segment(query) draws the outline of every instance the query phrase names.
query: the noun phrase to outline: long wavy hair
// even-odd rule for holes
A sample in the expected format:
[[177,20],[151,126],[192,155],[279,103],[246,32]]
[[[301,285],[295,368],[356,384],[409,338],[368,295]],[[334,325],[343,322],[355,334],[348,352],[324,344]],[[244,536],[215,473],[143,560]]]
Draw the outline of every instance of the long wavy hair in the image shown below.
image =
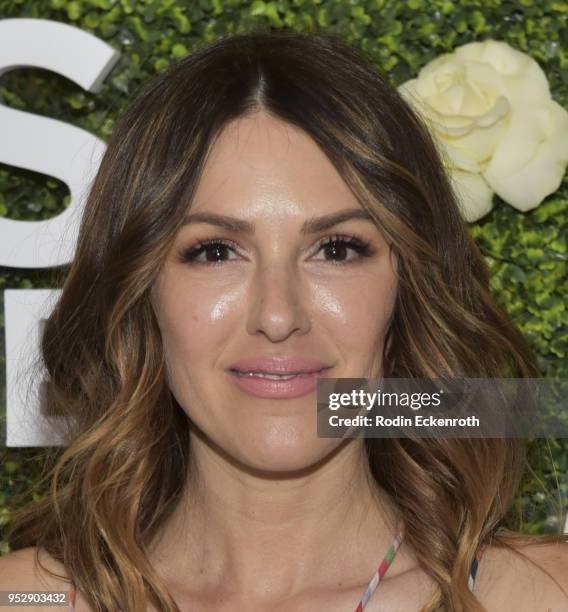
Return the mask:
[[[230,121],[263,111],[302,129],[318,144],[386,236],[398,261],[399,288],[383,351],[384,377],[519,377],[539,377],[535,356],[519,330],[489,292],[489,268],[467,229],[441,157],[425,123],[364,54],[333,35],[280,32],[231,35],[201,47],[150,82],[124,112],[114,130],[91,189],[82,220],[75,257],[62,282],[62,293],[43,330],[41,350],[46,369],[47,414],[63,416],[65,444],[47,464],[48,494],[16,514],[7,539],[12,550],[28,546],[43,548],[62,564],[95,611],[145,611],[148,600],[162,612],[180,611],[148,560],[148,547],[180,499],[188,472],[190,433],[188,418],[173,397],[167,382],[162,341],[149,293],[190,205],[207,156],[221,131]],[[479,612],[485,610],[468,587],[468,572],[479,544],[513,547],[514,542],[560,541],[564,535],[526,536],[504,526],[507,513],[526,468],[526,439],[368,439],[363,442],[373,479],[398,510],[405,527],[405,541],[437,586],[423,611]]]

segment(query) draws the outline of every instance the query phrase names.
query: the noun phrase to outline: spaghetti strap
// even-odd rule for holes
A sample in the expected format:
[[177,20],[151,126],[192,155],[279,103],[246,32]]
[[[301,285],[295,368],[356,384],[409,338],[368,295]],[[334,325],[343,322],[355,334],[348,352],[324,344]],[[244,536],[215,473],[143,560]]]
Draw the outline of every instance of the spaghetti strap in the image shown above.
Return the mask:
[[403,537],[400,531],[396,536],[394,541],[386,555],[379,565],[377,570],[373,576],[366,589],[355,611],[356,612],[362,612],[378,585],[380,581],[392,563],[394,557],[402,542]]
[[468,582],[470,590],[473,592],[474,589],[476,576],[480,560],[486,547],[485,543],[479,547],[471,566],[470,570],[470,574]]
[[[384,575],[392,563],[394,557],[402,542],[403,537],[400,531],[396,537],[387,554],[380,564],[377,570],[366,589],[355,611],[356,612],[362,612],[379,584],[380,580]],[[481,557],[485,549],[485,544],[479,547],[471,566],[468,582],[470,590],[473,591],[478,568]]]
[[76,591],[74,583],[72,581],[69,594],[69,612],[76,612],[75,607],[76,595]]

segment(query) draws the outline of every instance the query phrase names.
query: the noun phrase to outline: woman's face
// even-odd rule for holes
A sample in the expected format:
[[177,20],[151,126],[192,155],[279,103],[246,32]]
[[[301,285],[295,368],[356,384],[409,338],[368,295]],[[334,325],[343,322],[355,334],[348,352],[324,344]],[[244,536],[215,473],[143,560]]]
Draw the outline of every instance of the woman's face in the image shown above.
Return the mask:
[[[344,211],[364,211],[328,158],[308,135],[296,128],[262,113],[230,123],[213,147],[188,215],[188,220],[176,238],[164,267],[152,290],[153,303],[163,339],[170,387],[179,404],[209,442],[249,468],[280,472],[308,468],[334,450],[342,440],[318,437],[316,416],[317,376],[369,378],[380,376],[383,342],[397,293],[396,259],[389,256],[388,244],[371,220],[355,216],[330,226],[313,223]],[[274,372],[274,362],[250,364],[244,360],[267,358],[312,359],[312,363],[282,363],[290,371],[328,367],[319,374],[295,376],[288,382],[235,374],[232,369]]]

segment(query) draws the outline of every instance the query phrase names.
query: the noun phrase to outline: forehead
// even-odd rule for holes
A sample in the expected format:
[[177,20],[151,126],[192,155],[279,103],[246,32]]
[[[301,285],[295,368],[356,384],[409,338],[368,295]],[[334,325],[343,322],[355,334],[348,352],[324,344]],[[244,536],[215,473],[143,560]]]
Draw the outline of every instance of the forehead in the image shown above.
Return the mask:
[[192,211],[213,210],[229,214],[239,212],[244,216],[253,216],[257,213],[277,213],[283,211],[310,214],[321,214],[359,205],[357,200],[324,152],[307,133],[297,127],[266,114],[260,114],[236,120],[226,126],[213,146],[208,157],[191,207]]

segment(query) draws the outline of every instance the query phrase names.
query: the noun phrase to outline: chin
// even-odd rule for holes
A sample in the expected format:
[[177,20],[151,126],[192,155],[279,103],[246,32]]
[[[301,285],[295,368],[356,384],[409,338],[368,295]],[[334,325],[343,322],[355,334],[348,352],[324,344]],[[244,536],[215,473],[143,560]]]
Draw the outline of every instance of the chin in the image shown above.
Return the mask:
[[340,440],[316,438],[317,439],[293,438],[287,437],[284,433],[280,437],[274,433],[271,437],[260,439],[249,436],[247,448],[240,449],[239,461],[251,470],[277,474],[307,471],[314,468],[323,461],[337,446]]

